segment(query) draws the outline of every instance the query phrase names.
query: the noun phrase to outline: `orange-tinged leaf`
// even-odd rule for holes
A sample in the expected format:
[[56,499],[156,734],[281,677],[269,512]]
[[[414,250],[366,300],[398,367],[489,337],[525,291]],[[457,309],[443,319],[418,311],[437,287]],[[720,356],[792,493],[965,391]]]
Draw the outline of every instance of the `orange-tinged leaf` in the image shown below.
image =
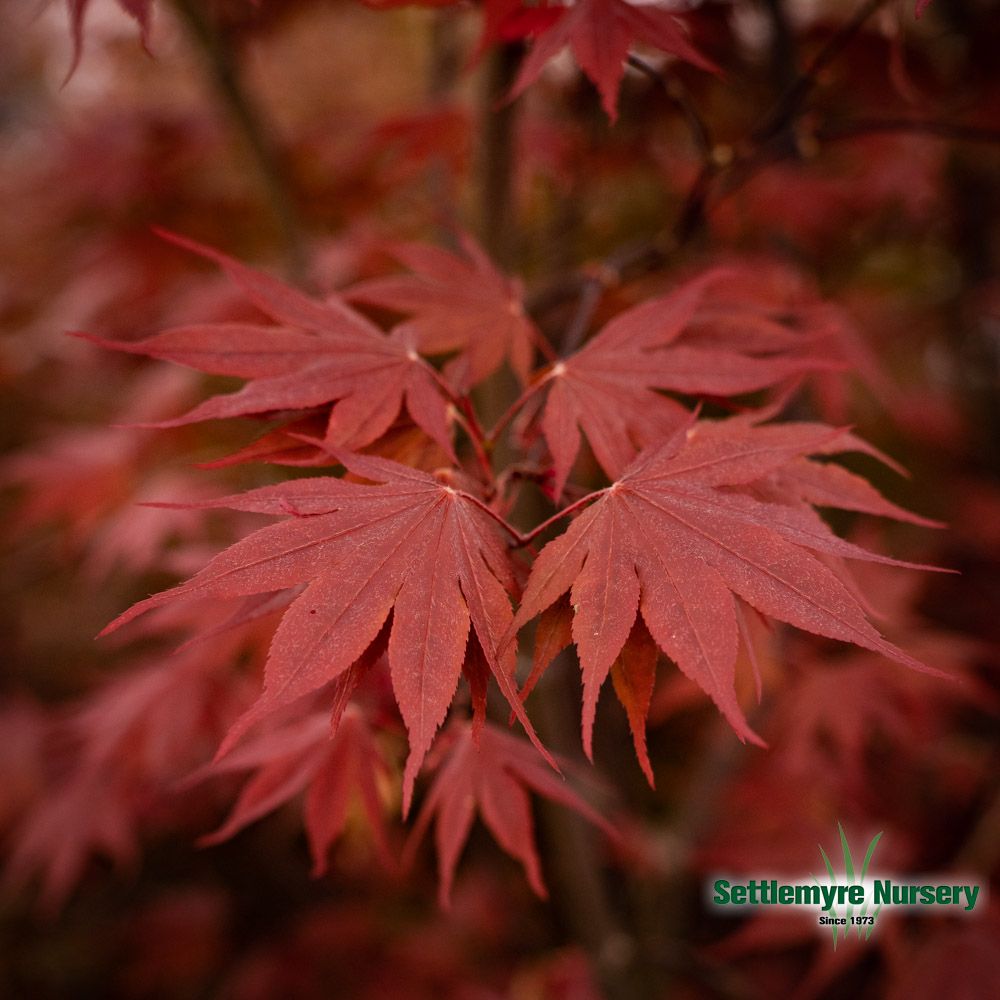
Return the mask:
[[532,669],[520,692],[521,699],[525,700],[531,692],[556,655],[572,643],[572,610],[567,599],[561,599],[543,611],[536,625],[533,652]]
[[656,787],[646,741],[646,723],[654,688],[658,648],[642,621],[637,621],[611,668],[611,677],[615,692],[627,715],[638,761],[651,787]]
[[473,739],[478,742],[486,717],[488,685],[490,674],[488,663],[477,640],[474,639],[469,645],[462,671],[470,690],[473,713]]

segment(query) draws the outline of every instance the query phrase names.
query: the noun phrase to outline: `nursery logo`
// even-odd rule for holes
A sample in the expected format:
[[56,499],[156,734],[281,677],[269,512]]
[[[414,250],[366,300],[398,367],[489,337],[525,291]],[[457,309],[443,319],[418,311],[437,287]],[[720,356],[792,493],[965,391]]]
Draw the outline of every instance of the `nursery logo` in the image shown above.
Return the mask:
[[869,940],[882,912],[891,909],[905,909],[912,912],[973,914],[984,897],[981,885],[964,877],[911,879],[872,876],[872,862],[883,833],[877,833],[868,843],[859,868],[856,863],[842,825],[837,823],[843,865],[838,870],[821,844],[819,850],[825,870],[823,875],[789,882],[768,876],[753,876],[748,881],[717,877],[710,880],[707,894],[712,907],[724,911],[759,909],[765,912],[782,912],[791,908],[814,911],[819,927],[830,928],[834,949],[853,931],[860,940]]

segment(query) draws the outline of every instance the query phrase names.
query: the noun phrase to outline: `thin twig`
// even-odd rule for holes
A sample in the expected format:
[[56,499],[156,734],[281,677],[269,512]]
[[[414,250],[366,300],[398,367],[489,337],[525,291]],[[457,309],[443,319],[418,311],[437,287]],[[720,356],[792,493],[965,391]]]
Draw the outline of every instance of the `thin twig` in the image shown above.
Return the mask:
[[491,491],[495,491],[495,476],[492,464],[489,457],[486,438],[470,400],[466,397],[460,397],[460,407],[456,414],[460,418],[472,445],[477,462],[484,476],[487,488]]
[[[783,148],[774,140],[782,138],[804,111],[806,100],[819,81],[819,75],[846,47],[865,23],[888,0],[867,0],[849,21],[827,41],[803,72],[786,91],[752,134],[743,150],[711,148],[710,158],[704,161],[684,200],[673,228],[650,241],[623,247],[604,263],[601,270],[623,282],[632,274],[639,275],[660,268],[673,253],[691,241],[701,229],[712,206],[712,193],[719,183],[725,183],[723,195],[727,197],[743,186],[766,165],[799,153],[794,143]],[[537,315],[576,296],[581,296],[594,281],[593,274],[577,274],[559,277],[549,286],[534,293],[529,302],[529,311]],[[992,141],[987,131],[967,130],[963,137],[975,141]],[[904,130],[895,123],[882,129],[870,124],[857,132]],[[930,134],[943,134],[944,130],[936,125],[924,129]],[[642,60],[629,60],[637,70]],[[922,130],[914,125],[912,131]]]
[[872,118],[829,124],[818,128],[813,134],[819,142],[829,142],[846,140],[865,135],[894,133],[919,134],[951,141],[993,144],[1000,143],[1000,129],[929,120],[917,120],[905,118]]
[[562,355],[567,356],[575,352],[583,344],[584,337],[605,289],[605,281],[598,275],[589,275],[585,279],[580,292],[580,296],[577,308],[571,321],[566,330],[562,340],[561,351]]
[[702,167],[691,186],[680,209],[673,231],[678,245],[685,245],[704,226],[707,215],[709,199],[713,182],[720,171],[711,163],[706,163]]
[[778,90],[785,91],[792,85],[796,76],[796,50],[794,33],[791,26],[783,0],[762,0],[771,28],[771,42],[769,54],[769,63],[772,80]]

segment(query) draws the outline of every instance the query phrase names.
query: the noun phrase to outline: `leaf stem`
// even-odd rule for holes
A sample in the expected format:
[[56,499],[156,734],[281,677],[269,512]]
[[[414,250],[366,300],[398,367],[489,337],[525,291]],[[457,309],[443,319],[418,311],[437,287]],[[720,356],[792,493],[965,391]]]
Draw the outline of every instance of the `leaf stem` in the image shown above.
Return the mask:
[[573,513],[577,510],[608,492],[607,488],[590,493],[556,513],[528,532],[519,534],[518,546],[520,547],[528,544],[553,524]]
[[520,410],[542,387],[547,380],[543,377],[527,387],[510,405],[497,421],[493,427],[485,436],[485,443],[491,447],[496,441],[499,435],[515,417]]
[[487,450],[486,440],[481,426],[469,399],[463,396],[459,398],[457,414],[472,445],[477,462],[485,478],[486,484],[491,490],[495,488],[495,475]]
[[454,407],[456,416],[464,429],[473,447],[477,462],[484,475],[486,484],[491,489],[495,487],[495,476],[488,452],[492,445],[492,438],[484,432],[469,398],[456,392],[443,376],[425,359],[419,358],[425,369]]
[[469,493],[461,490],[461,496],[468,500],[494,520],[499,525],[512,537],[519,547],[522,543],[522,534],[513,527],[501,516],[480,499]]
[[540,524],[526,533],[519,532],[487,504],[473,495],[463,491],[460,494],[486,513],[508,533],[516,543],[515,547],[520,548],[529,545],[536,537],[553,524],[572,513],[576,510],[607,492],[606,488],[588,494],[550,517]]

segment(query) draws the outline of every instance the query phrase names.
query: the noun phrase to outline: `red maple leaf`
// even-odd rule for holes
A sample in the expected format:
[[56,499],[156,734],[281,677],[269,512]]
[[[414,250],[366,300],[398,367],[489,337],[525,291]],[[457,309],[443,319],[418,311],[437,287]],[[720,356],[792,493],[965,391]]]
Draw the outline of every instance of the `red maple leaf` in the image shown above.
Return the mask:
[[79,336],[110,349],[170,360],[201,371],[247,379],[249,383],[235,393],[213,397],[182,416],[147,426],[172,427],[203,420],[307,409],[334,402],[326,431],[326,441],[355,449],[371,444],[389,429],[404,404],[417,425],[451,454],[450,425],[438,375],[419,355],[405,333],[390,337],[333,296],[320,302],[263,273],[254,270],[220,252],[172,234],[164,237],[219,264],[249,300],[280,326],[245,323],[215,323],[177,327],[135,343],[111,341],[82,332]]
[[[665,295],[647,301],[616,316],[577,352],[552,366],[537,387],[548,391],[540,423],[555,463],[554,494],[560,495],[580,447],[582,430],[601,466],[611,479],[617,477],[642,448],[659,441],[688,417],[686,408],[655,390],[725,396],[752,392],[811,370],[830,368],[831,360],[803,352],[804,337],[771,320],[749,323],[744,330],[713,315],[698,316],[710,286],[730,274],[728,270],[712,270]],[[684,335],[697,316],[698,339],[691,344]]]
[[[219,738],[246,701],[244,685],[228,674],[228,667],[246,646],[245,637],[231,630],[199,644],[190,644],[172,654],[154,653],[94,691],[54,729],[45,759],[55,774],[45,793],[27,810],[15,835],[5,877],[18,884],[38,875],[43,906],[57,911],[75,884],[81,880],[93,855],[103,854],[122,864],[131,861],[137,853],[137,835],[153,807],[180,776],[210,755]],[[159,621],[160,633],[182,622]]]
[[389,460],[334,451],[352,473],[383,485],[366,485],[328,477],[297,480],[194,506],[218,507],[292,517],[286,521],[258,530],[220,554],[189,581],[139,603],[108,626],[109,632],[149,609],[184,596],[199,599],[260,594],[308,583],[287,609],[271,645],[262,695],[230,732],[221,751],[225,752],[256,722],[341,675],[373,644],[392,610],[388,655],[393,689],[409,734],[411,752],[404,773],[404,811],[408,809],[415,775],[451,703],[465,662],[470,626],[502,690],[532,739],[537,739],[513,687],[514,651],[498,657],[498,643],[513,618],[509,594],[516,588],[504,540],[492,513],[477,499],[424,473]]
[[624,74],[625,61],[634,42],[641,42],[709,71],[718,72],[718,67],[696,49],[689,40],[682,22],[675,12],[652,6],[635,6],[623,0],[575,0],[552,25],[539,32],[537,18],[527,22],[524,33],[533,35],[533,42],[512,89],[512,96],[517,96],[539,77],[546,64],[566,47],[570,48],[579,66],[598,88],[605,111],[612,120],[616,119],[618,90]]
[[521,286],[498,270],[488,256],[471,237],[463,234],[459,238],[464,257],[426,244],[407,244],[394,248],[393,255],[413,273],[377,278],[358,284],[347,291],[345,297],[411,315],[410,319],[394,329],[395,334],[415,344],[421,352],[432,355],[461,351],[461,359],[453,364],[463,389],[479,383],[495,371],[506,358],[522,383],[527,380],[540,335],[523,310]]
[[[263,435],[237,451],[217,459],[198,464],[198,468],[223,468],[239,464],[257,462],[294,467],[331,467],[339,464],[323,444],[322,440],[327,424],[327,413],[313,412],[267,431]],[[448,466],[452,456],[431,439],[410,420],[400,417],[378,441],[366,449],[366,453],[393,460],[410,467],[431,471]]]
[[839,557],[894,562],[837,538],[811,508],[796,499],[783,503],[751,496],[753,487],[809,454],[855,449],[851,435],[816,423],[755,426],[743,417],[716,424],[706,422],[678,430],[666,443],[643,452],[611,487],[591,495],[594,502],[578,516],[563,535],[546,545],[534,563],[524,595],[506,642],[512,642],[513,633],[569,591],[573,614],[572,632],[583,671],[583,740],[588,757],[599,691],[633,631],[639,613],[657,645],[710,696],[742,739],[759,740],[747,723],[734,692],[734,671],[740,635],[735,594],[764,614],[811,632],[866,647],[919,669],[927,669],[888,641],[870,624],[856,592],[827,561]]
[[500,846],[523,864],[531,888],[541,897],[547,896],[535,842],[528,789],[573,809],[613,837],[615,832],[603,818],[546,765],[529,744],[487,723],[476,736],[471,725],[461,724],[449,731],[454,739],[424,802],[407,844],[406,854],[409,859],[436,815],[436,838],[439,873],[439,898],[442,906],[448,908],[457,864],[477,811]]
[[490,45],[536,37],[556,23],[563,16],[564,8],[560,6],[523,6],[522,0],[486,0],[482,9],[483,23],[480,38],[473,60],[477,60]]
[[313,861],[313,875],[325,873],[329,850],[347,826],[350,805],[357,798],[370,827],[380,860],[390,868],[393,864],[385,827],[384,810],[377,784],[387,776],[387,767],[362,712],[348,706],[332,733],[329,711],[313,712],[249,741],[227,757],[200,770],[189,779],[189,783],[225,774],[255,772],[244,786],[227,820],[214,832],[200,839],[204,845],[221,843],[306,790],[304,805],[305,826]]
[[118,776],[92,771],[81,779],[74,777],[51,786],[15,832],[4,872],[4,882],[9,886],[20,887],[34,878],[40,879],[40,905],[46,913],[56,913],[87,870],[88,864],[94,855],[105,856],[121,866],[129,865],[137,855],[136,807],[134,789]]

